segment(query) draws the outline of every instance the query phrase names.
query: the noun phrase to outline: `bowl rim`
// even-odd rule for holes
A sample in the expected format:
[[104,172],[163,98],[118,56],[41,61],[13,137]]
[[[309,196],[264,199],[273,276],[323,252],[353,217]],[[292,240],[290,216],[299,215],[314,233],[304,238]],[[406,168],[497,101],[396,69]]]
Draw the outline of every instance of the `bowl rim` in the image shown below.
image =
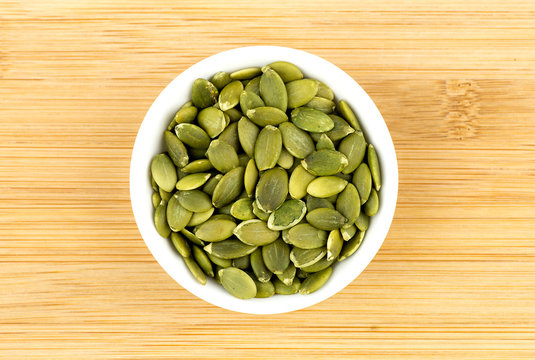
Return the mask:
[[[252,314],[276,314],[299,310],[318,303],[336,294],[356,279],[376,255],[385,239],[393,219],[397,202],[398,186],[398,168],[396,154],[393,142],[385,121],[371,98],[352,77],[332,63],[318,56],[301,50],[277,46],[246,46],[232,49],[217,53],[194,64],[174,78],[160,93],[151,105],[142,122],[137,133],[131,156],[129,181],[131,206],[138,229],[146,245],[161,267],[179,284],[194,295],[214,305],[237,312]],[[314,78],[326,83],[332,88],[335,94],[341,94],[334,89],[345,88],[352,93],[351,97],[336,97],[346,100],[358,117],[363,131],[375,148],[379,156],[383,183],[379,195],[381,204],[378,212],[372,219],[363,242],[355,254],[342,262],[337,263],[332,276],[324,287],[316,292],[305,296],[297,294],[288,296],[277,296],[265,299],[240,300],[226,293],[221,286],[213,284],[200,285],[190,276],[181,276],[185,271],[189,273],[183,261],[175,261],[180,256],[172,248],[169,241],[159,236],[154,227],[152,216],[147,216],[147,212],[154,213],[149,195],[146,200],[139,195],[146,193],[147,184],[151,193],[149,162],[156,153],[151,153],[149,159],[144,145],[152,140],[151,136],[158,134],[159,148],[163,148],[161,136],[163,127],[151,126],[157,120],[166,127],[172,114],[186,101],[176,101],[170,105],[180,94],[189,94],[189,88],[196,77],[209,78],[214,72],[213,68],[228,71],[254,65],[261,66],[277,60],[294,62],[307,74],[306,68],[312,67],[324,70],[319,77],[315,72]],[[339,273],[337,281],[333,281],[339,268],[344,268],[347,272],[343,278]],[[338,80],[336,84],[329,84],[331,78]],[[228,69],[228,64],[240,64]],[[185,88],[182,83],[189,84]],[[373,125],[373,132],[369,131]]]

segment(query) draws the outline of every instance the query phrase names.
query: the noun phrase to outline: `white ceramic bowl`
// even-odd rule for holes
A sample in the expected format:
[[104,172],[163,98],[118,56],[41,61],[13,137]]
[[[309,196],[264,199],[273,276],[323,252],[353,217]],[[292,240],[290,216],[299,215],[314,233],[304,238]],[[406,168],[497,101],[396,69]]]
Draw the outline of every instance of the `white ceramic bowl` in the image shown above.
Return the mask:
[[[398,179],[398,169],[394,146],[386,125],[379,111],[368,95],[349,75],[333,64],[319,57],[303,51],[289,48],[270,46],[253,46],[233,49],[216,54],[195,64],[175,78],[158,96],[147,113],[138,132],[132,154],[130,173],[130,192],[133,211],[140,232],[146,244],[158,262],[172,278],[191,293],[210,303],[233,311],[256,314],[271,314],[288,312],[304,308],[322,301],[337,293],[353,281],[367,266],[378,251],[386,236],[393,218],[397,199]],[[302,295],[298,294],[287,296],[278,295],[265,299],[240,300],[228,294],[221,286],[211,279],[205,286],[201,285],[192,277],[180,256],[173,248],[169,241],[158,235],[153,223],[153,209],[151,201],[150,162],[154,155],[164,151],[163,134],[172,117],[182,104],[190,99],[190,88],[196,78],[210,78],[215,72],[223,70],[229,72],[242,68],[265,65],[278,60],[284,60],[294,63],[301,69],[305,76],[320,80],[331,88],[337,98],[346,100],[358,116],[367,140],[375,146],[380,161],[383,185],[379,193],[380,201],[379,211],[372,219],[364,240],[357,252],[347,259],[336,264],[331,278],[321,289],[311,295]]]

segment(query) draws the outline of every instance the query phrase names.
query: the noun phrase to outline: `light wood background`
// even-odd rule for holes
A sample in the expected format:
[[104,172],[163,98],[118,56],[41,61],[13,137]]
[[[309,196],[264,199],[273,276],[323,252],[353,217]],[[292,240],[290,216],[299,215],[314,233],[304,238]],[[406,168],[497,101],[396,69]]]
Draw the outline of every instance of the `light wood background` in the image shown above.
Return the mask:
[[[535,359],[535,4],[532,0],[368,1],[333,0],[209,1],[0,1],[0,358],[5,359],[305,359]],[[252,316],[221,310],[191,295],[172,280],[153,259],[137,230],[130,207],[128,181],[131,148],[144,114],[161,89],[178,74],[200,59],[226,49],[255,44],[283,45],[305,50],[330,60],[354,77],[376,102],[389,127],[397,149],[400,179],[399,198],[395,219],[383,247],[368,268],[343,292],[309,309],[276,316]]]

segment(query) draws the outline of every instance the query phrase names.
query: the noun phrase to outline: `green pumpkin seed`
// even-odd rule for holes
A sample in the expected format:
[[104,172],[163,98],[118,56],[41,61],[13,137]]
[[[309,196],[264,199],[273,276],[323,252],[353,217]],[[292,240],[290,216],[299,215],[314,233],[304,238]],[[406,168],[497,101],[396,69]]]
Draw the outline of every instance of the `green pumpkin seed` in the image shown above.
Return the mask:
[[334,98],[334,94],[333,92],[328,86],[321,82],[319,82],[318,89],[316,96],[324,98],[329,100],[333,100]]
[[375,189],[372,189],[369,198],[363,206],[364,213],[368,216],[373,216],[377,213],[379,205],[379,200],[378,195]]
[[172,232],[171,235],[171,240],[173,245],[182,257],[189,257],[191,254],[191,249],[187,241],[180,233]]
[[300,268],[312,265],[314,264],[324,257],[327,252],[327,250],[323,247],[312,249],[302,249],[298,247],[294,247],[290,254],[290,259],[295,266],[296,267]]
[[356,130],[361,130],[358,120],[356,116],[349,106],[344,100],[340,100],[338,104],[338,110],[342,117]]
[[269,281],[265,282],[261,282],[253,278],[254,281],[257,288],[257,293],[255,297],[258,298],[267,298],[273,296],[275,293],[275,289],[273,283]]
[[209,253],[223,259],[233,259],[241,257],[250,254],[257,249],[257,247],[245,244],[239,240],[234,238],[231,238],[226,240],[218,242],[213,242],[204,247],[204,250]]
[[229,221],[235,222],[235,219],[230,215],[230,211],[229,213],[225,213],[221,212],[221,209],[219,209],[219,213],[216,214],[212,216],[211,220],[219,220],[221,219]]
[[330,277],[332,273],[332,269],[333,268],[329,267],[321,271],[315,273],[306,278],[303,282],[300,288],[299,293],[303,295],[310,294],[320,289],[327,281]]
[[270,169],[276,165],[281,153],[282,145],[282,138],[281,133],[278,128],[268,125],[261,130],[257,138],[254,149],[254,155],[255,163],[259,171]]
[[362,132],[359,131],[351,134],[345,137],[341,142],[339,146],[339,151],[346,155],[348,161],[348,165],[341,171],[345,174],[353,173],[363,160],[366,150],[367,145]]
[[290,262],[290,249],[288,245],[280,239],[277,240],[269,244],[262,247],[262,255],[264,263],[269,270],[275,274],[282,274],[288,266]]
[[305,271],[301,269],[297,269],[297,273],[296,276],[301,279],[306,279],[309,275],[310,274]]
[[303,74],[297,66],[291,63],[284,61],[278,61],[272,63],[268,65],[270,67],[278,73],[281,78],[285,83],[288,82],[301,79],[303,78]]
[[307,221],[313,226],[319,229],[329,231],[338,229],[342,227],[348,221],[345,217],[337,211],[332,209],[324,208],[319,208],[309,212],[306,216]]
[[316,150],[329,150],[334,151],[335,149],[334,143],[332,141],[325,133],[321,133],[321,134],[316,144]]
[[269,213],[276,210],[282,205],[288,194],[288,175],[282,168],[273,168],[265,171],[260,177],[255,192],[257,204],[261,210]]
[[192,148],[199,149],[207,149],[210,143],[210,138],[208,134],[200,127],[196,125],[188,123],[182,123],[175,126],[175,132],[179,140],[180,140],[185,144]]
[[288,241],[288,237],[287,235],[289,231],[289,229],[286,229],[281,231],[281,237],[284,242],[288,244],[290,244],[289,239]]
[[157,184],[152,176],[152,173],[151,175],[151,183],[152,189],[156,192],[160,191],[159,190],[159,188]]
[[283,122],[285,123],[280,124],[279,129],[281,132],[284,146],[289,153],[293,156],[300,159],[304,158],[313,152],[315,148],[313,141],[309,134],[304,131],[300,129],[292,123],[288,122]]
[[238,135],[240,143],[242,147],[246,154],[250,157],[254,157],[254,148],[258,135],[260,131],[256,125],[248,119],[246,117],[242,117],[238,123]]
[[240,95],[244,89],[243,84],[239,81],[233,81],[224,87],[221,92],[219,96],[219,106],[221,110],[225,111],[235,107],[239,103],[240,99]]
[[239,162],[239,166],[245,168],[251,159],[247,154],[242,153],[238,155]]
[[161,200],[168,202],[173,194],[164,190],[161,187],[159,190],[159,193]]
[[200,284],[205,285],[207,281],[206,276],[200,267],[195,261],[193,258],[189,257],[184,257],[183,259],[186,265],[194,277]]
[[307,278],[313,274],[311,273],[315,273],[323,270],[331,266],[335,260],[328,260],[324,257],[314,264],[311,265],[306,267],[300,268],[303,270],[308,273],[310,273],[308,277]]
[[205,243],[200,239],[196,236],[190,231],[185,228],[180,231],[180,233],[183,235],[192,243],[201,246],[205,246]]
[[205,274],[210,277],[214,277],[214,274],[211,261],[203,250],[196,246],[193,246],[192,249],[193,256],[198,265],[199,265]]
[[166,216],[167,208],[167,204],[165,201],[161,201],[159,205],[156,207],[154,215],[154,221],[155,227],[157,231],[162,237],[166,238],[171,234],[171,230],[168,224]]
[[295,108],[303,106],[313,99],[317,92],[318,88],[318,81],[310,79],[301,79],[286,83],[286,88],[289,108]]
[[232,204],[230,211],[231,215],[235,218],[242,221],[254,219],[255,217],[253,210],[253,205],[252,207],[253,200],[249,199],[240,199]]
[[215,104],[218,98],[218,91],[216,87],[210,82],[208,80],[199,78],[194,81],[192,87],[192,101],[195,106],[199,108],[206,108],[211,106]]
[[304,105],[322,112],[326,114],[330,114],[334,111],[336,106],[334,102],[330,100],[321,97],[315,96],[309,102]]
[[189,158],[186,147],[184,145],[178,138],[176,135],[169,131],[165,131],[164,135],[164,139],[169,156],[175,165],[180,168],[185,166],[188,162]]
[[221,174],[217,174],[208,180],[202,189],[205,193],[211,196],[213,196],[213,195],[215,188],[219,182],[223,175]]
[[364,239],[365,231],[360,231],[358,234],[353,237],[347,242],[344,245],[338,257],[338,261],[342,261],[355,253],[358,248],[359,248],[361,244],[363,239]]
[[243,221],[235,228],[233,232],[236,237],[243,242],[249,245],[261,246],[269,244],[275,241],[279,236],[279,232],[272,230],[268,228],[265,222],[256,218],[251,220]]
[[369,225],[369,216],[366,215],[364,211],[361,211],[355,222],[356,227],[361,231],[365,231],[368,229]]
[[332,230],[329,234],[327,242],[327,259],[328,261],[336,259],[340,253],[341,250],[344,243],[344,241],[341,234],[339,230]]
[[[230,259],[223,259],[209,253],[207,253],[207,255],[211,262],[218,266],[222,268],[226,268],[232,266],[232,260]],[[217,271],[214,273],[217,274]]]
[[254,93],[259,96],[260,96],[259,84],[260,82],[261,76],[257,76],[249,81],[246,85],[245,87],[245,91]]
[[269,214],[265,212],[258,207],[257,201],[254,201],[252,207],[253,205],[253,213],[260,219],[264,221],[268,221],[269,217]]
[[208,159],[200,159],[192,161],[183,168],[182,169],[183,172],[188,173],[192,173],[205,172],[213,168],[212,164],[211,163]]
[[334,175],[340,178],[349,182],[353,179],[352,178],[351,174],[348,174],[338,173]]
[[301,223],[289,229],[287,235],[287,239],[290,244],[302,249],[312,249],[321,247],[326,245],[327,239],[327,233],[324,231],[314,227],[312,225],[305,223]]
[[267,106],[263,106],[247,110],[246,116],[254,123],[259,126],[264,127],[270,125],[276,126],[280,124],[288,121],[288,117],[285,112],[275,107]]
[[183,191],[179,191],[176,196],[181,206],[188,210],[192,212],[203,212],[207,211],[212,207],[211,200],[209,196],[203,192],[199,190],[185,190]]
[[229,118],[230,119],[230,123],[238,122],[243,115],[241,111],[236,108],[232,108],[225,111],[224,112]]
[[304,217],[307,210],[304,202],[300,200],[292,199],[284,202],[278,209],[271,213],[268,219],[267,224],[267,228],[274,230],[284,230],[292,227],[300,222]]
[[161,197],[160,197],[159,193],[155,192],[152,195],[152,203],[154,208],[155,208],[159,205],[161,201]]
[[326,198],[325,199],[332,203],[334,205],[337,199],[338,195],[339,194],[335,194],[333,195],[332,195]]
[[334,125],[333,129],[325,133],[332,141],[337,141],[342,139],[348,135],[356,131],[342,118],[333,114],[328,115],[333,121]]
[[240,269],[233,267],[230,267],[219,270],[219,276],[221,280],[222,285],[228,293],[237,298],[242,299],[249,299],[255,297],[257,293],[255,282],[253,280],[247,273]]
[[166,213],[167,219],[169,226],[172,230],[176,232],[180,231],[185,228],[189,222],[192,216],[192,211],[186,209],[180,204],[179,193],[173,195],[168,204]]
[[193,161],[205,158],[207,156],[205,155],[207,148],[201,149],[190,148],[189,151],[188,149],[190,161]]
[[169,131],[173,130],[176,125],[176,124],[185,123],[190,123],[194,121],[196,117],[198,112],[197,108],[193,106],[188,106],[190,107],[183,107],[179,110],[177,112],[174,117],[172,122],[169,124],[168,129]]
[[247,113],[248,110],[253,109],[260,107],[264,107],[265,103],[264,102],[260,96],[252,92],[244,90],[240,95],[239,100],[239,101],[241,109],[244,114],[248,114]]
[[245,169],[244,176],[244,185],[246,192],[250,198],[254,195],[254,194],[259,174],[255,164],[254,159],[250,159]]
[[250,254],[250,264],[253,271],[257,279],[261,282],[268,282],[272,276],[272,272],[265,266],[262,256],[262,252],[261,248],[257,248],[255,251]]
[[229,74],[223,71],[220,71],[213,75],[210,81],[215,87],[219,90],[223,89],[226,85],[230,83],[232,80]]
[[245,270],[245,269],[249,268],[250,264],[250,255],[246,255],[232,260],[232,266],[237,268]]
[[307,188],[311,181],[315,179],[315,176],[310,173],[304,169],[302,165],[298,165],[292,172],[289,181],[289,193],[292,198],[297,199],[301,199],[307,195]]
[[201,128],[212,138],[216,137],[225,129],[226,125],[226,121],[225,114],[219,109],[212,107],[202,109],[199,113],[197,120]]
[[277,164],[278,165],[283,168],[288,170],[288,169],[292,168],[294,162],[294,158],[293,157],[285,148],[281,148],[281,151]]
[[285,295],[291,295],[296,294],[299,290],[301,285],[301,281],[297,278],[294,278],[294,279],[291,285],[287,285],[277,278],[275,278],[273,282],[275,288],[275,292],[276,294]]
[[[294,280],[297,270],[293,263],[290,263],[287,268],[286,268],[282,274],[276,274],[277,278],[281,281],[287,286],[291,286]],[[290,255],[291,257],[291,252]]]
[[346,227],[342,227],[340,230],[341,235],[344,241],[348,241],[356,234],[357,230],[356,226],[354,225],[353,225]]
[[196,226],[201,224],[208,220],[211,217],[215,210],[216,209],[212,207],[208,210],[203,212],[195,212],[193,213],[191,218],[187,225],[188,226]]
[[335,176],[323,176],[315,179],[311,181],[307,188],[307,193],[315,197],[323,198],[327,198],[337,194],[344,190],[348,182],[345,180]]
[[300,107],[294,109],[291,113],[291,121],[298,127],[303,130],[313,132],[326,132],[334,128],[334,123],[332,119],[327,115],[317,110],[307,107]]
[[177,182],[176,187],[177,190],[191,190],[196,189],[204,185],[212,175],[209,173],[195,173],[193,174],[187,175],[182,178]]
[[256,67],[249,67],[251,68],[246,68],[235,71],[230,74],[230,77],[235,80],[246,80],[251,79],[261,74],[262,73],[260,68]]
[[319,198],[309,195],[308,194],[306,199],[307,209],[309,212],[315,209],[320,208],[326,208],[335,209],[334,205],[326,198]]
[[231,145],[226,142],[216,139],[211,142],[206,154],[209,160],[212,164],[218,171],[222,173],[226,173],[235,168],[239,166],[239,159],[235,149]]
[[368,147],[368,155],[367,157],[369,168],[375,189],[377,191],[379,191],[381,187],[381,181],[380,168],[377,155],[374,147],[371,143]]
[[305,158],[301,163],[306,170],[312,174],[318,176],[333,175],[343,170],[348,164],[348,159],[343,153],[333,150],[320,150],[312,153]]
[[172,192],[174,190],[177,179],[177,174],[176,169],[173,163],[169,157],[165,154],[159,154],[154,157],[151,163],[151,170],[152,176],[158,186],[162,189],[168,192]]
[[348,183],[346,187],[339,195],[336,201],[336,210],[340,212],[343,216],[347,218],[347,224],[353,224],[356,220],[360,212],[360,200],[358,192],[356,188],[352,183]]
[[214,242],[218,242],[227,239],[233,235],[233,231],[236,226],[235,222],[231,220],[223,219],[219,218],[213,219],[213,218],[196,227],[195,234],[198,238],[205,241]]
[[288,103],[287,91],[283,81],[277,72],[272,69],[268,66],[262,68],[263,73],[261,76],[259,85],[260,95],[267,106],[271,106],[279,109],[284,112],[286,111]]

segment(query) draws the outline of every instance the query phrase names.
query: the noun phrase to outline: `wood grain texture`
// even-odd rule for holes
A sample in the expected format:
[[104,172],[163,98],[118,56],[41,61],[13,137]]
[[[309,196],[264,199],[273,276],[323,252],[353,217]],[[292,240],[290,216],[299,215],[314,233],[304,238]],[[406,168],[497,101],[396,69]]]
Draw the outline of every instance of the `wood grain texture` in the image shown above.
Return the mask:
[[[289,359],[535,359],[535,6],[533,1],[427,1],[246,1],[54,1],[38,2],[1,0],[0,5],[0,311],[0,359],[237,359],[266,358]],[[288,314],[268,316],[239,315],[207,304],[182,289],[156,263],[138,234],[129,203],[128,177],[131,148],[144,114],[161,89],[180,72],[204,57],[229,48],[255,44],[284,45],[308,51],[332,61],[358,81],[376,102],[390,129],[397,150],[400,180],[399,199],[394,222],[384,245],[369,267],[345,290],[314,307]]]

